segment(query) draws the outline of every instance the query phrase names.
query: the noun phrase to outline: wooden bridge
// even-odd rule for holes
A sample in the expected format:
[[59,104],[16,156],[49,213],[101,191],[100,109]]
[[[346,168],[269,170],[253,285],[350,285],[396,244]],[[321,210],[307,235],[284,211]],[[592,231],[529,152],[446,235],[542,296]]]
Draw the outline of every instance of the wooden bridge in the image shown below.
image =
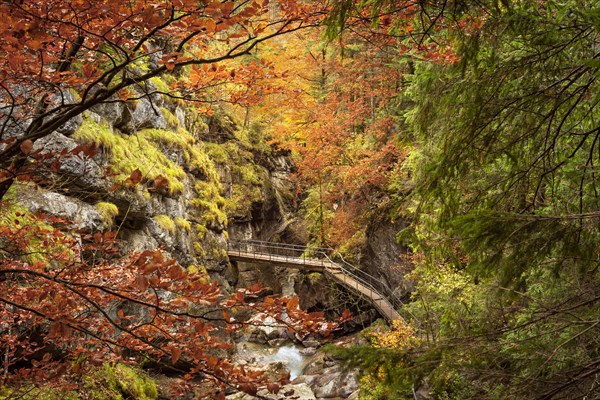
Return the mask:
[[370,302],[386,320],[390,321],[403,319],[395,309],[401,306],[401,302],[391,289],[386,287],[383,283],[349,264],[339,257],[334,262],[331,257],[331,250],[322,248],[249,240],[242,241],[229,241],[227,252],[230,260],[253,263],[276,265],[285,267],[326,273],[336,281],[356,293]]

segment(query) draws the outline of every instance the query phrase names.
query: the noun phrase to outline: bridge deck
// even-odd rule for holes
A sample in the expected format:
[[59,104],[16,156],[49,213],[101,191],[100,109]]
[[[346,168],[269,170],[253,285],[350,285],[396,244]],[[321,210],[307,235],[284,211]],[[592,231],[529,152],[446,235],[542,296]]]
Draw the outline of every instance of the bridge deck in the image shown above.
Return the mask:
[[293,268],[306,269],[321,271],[327,268],[338,268],[335,264],[324,260],[289,256],[276,255],[265,253],[246,252],[234,250],[228,250],[228,255],[231,260],[267,264],[274,264]]
[[229,259],[244,262],[264,264],[273,264],[290,268],[296,268],[314,271],[324,272],[346,287],[347,287],[369,300],[380,313],[384,317],[389,321],[397,320],[401,320],[402,318],[389,301],[377,291],[373,288],[362,283],[338,265],[330,261],[321,259],[300,257],[281,255],[259,252],[253,252],[229,249],[228,252]]

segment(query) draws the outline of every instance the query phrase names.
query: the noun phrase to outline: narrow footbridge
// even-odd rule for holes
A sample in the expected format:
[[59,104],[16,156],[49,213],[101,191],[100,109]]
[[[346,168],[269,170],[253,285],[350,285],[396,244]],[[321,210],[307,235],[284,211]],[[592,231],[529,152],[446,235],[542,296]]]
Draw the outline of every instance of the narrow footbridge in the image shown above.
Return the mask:
[[396,310],[402,303],[398,297],[386,284],[351,265],[338,256],[335,260],[331,257],[332,251],[328,249],[251,240],[229,241],[227,251],[229,259],[244,262],[275,265],[303,270],[323,272],[327,274],[336,281],[367,300],[371,303],[386,320],[390,321],[403,319]]

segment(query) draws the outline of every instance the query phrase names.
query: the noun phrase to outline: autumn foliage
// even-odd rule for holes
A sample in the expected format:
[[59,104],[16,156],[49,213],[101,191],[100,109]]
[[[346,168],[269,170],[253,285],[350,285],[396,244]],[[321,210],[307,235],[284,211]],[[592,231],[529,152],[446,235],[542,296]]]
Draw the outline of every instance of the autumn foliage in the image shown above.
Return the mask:
[[[0,197],[4,195],[27,161],[21,144],[31,143],[64,126],[66,122],[98,104],[148,98],[157,93],[204,105],[218,101],[247,102],[253,99],[247,88],[263,74],[261,63],[251,63],[237,70],[219,64],[249,54],[258,44],[283,34],[316,24],[320,17],[319,3],[283,1],[275,5],[263,0],[237,3],[214,1],[202,2],[178,0],[149,2],[144,1],[118,2],[79,1],[73,2],[56,1],[42,2],[37,1],[3,2],[0,6],[0,13],[3,17],[0,29],[3,44],[0,48],[0,178]],[[150,79],[164,74],[187,75],[185,86],[174,84],[173,90],[162,90],[148,83]],[[227,92],[216,90],[227,83],[238,88]]]
[[93,367],[108,361],[116,361],[129,364],[142,362],[180,373],[186,377],[214,382],[215,398],[226,386],[253,393],[264,380],[259,373],[239,368],[217,354],[218,349],[228,351],[232,345],[222,334],[235,331],[250,323],[240,316],[261,313],[273,316],[295,334],[314,332],[327,335],[334,325],[324,322],[321,314],[310,314],[298,309],[298,298],[269,298],[257,303],[259,285],[227,295],[213,282],[207,282],[203,275],[187,272],[175,260],[165,258],[160,250],[146,251],[121,257],[114,232],[95,233],[76,232],[67,220],[51,216],[16,211],[10,225],[5,220],[0,228],[0,293],[2,330],[0,334],[3,356],[2,384],[15,386],[26,382],[76,389],[81,376]]
[[[274,89],[266,82],[276,76],[269,62],[259,59],[230,62],[249,55],[260,43],[319,23],[323,16],[321,3],[286,0],[271,4],[265,0],[239,2],[170,0],[144,1],[45,1],[27,0],[0,2],[0,178],[0,197],[3,216],[10,215],[0,226],[0,350],[2,354],[2,385],[17,385],[24,382],[76,388],[78,380],[90,367],[108,361],[162,365],[191,378],[216,382],[214,399],[224,395],[222,390],[229,386],[252,394],[263,380],[259,373],[246,371],[215,355],[216,350],[228,351],[231,345],[215,333],[235,330],[249,323],[241,317],[243,309],[273,315],[295,333],[312,331],[326,334],[333,328],[317,314],[307,314],[297,308],[297,300],[281,298],[257,302],[258,286],[227,295],[214,283],[207,283],[205,277],[189,272],[158,250],[122,255],[113,232],[81,232],[68,220],[21,210],[12,214],[4,196],[17,179],[45,184],[44,177],[57,172],[64,157],[93,157],[97,148],[88,143],[57,155],[37,148],[35,142],[58,130],[65,135],[73,134],[64,125],[98,104],[120,103],[129,108],[135,101],[160,95],[197,105],[199,112],[210,113],[210,106],[217,102],[253,105]],[[142,180],[138,169],[123,184],[133,187]],[[151,83],[152,78],[170,76],[168,89]],[[271,384],[269,390],[276,392],[279,386]]]

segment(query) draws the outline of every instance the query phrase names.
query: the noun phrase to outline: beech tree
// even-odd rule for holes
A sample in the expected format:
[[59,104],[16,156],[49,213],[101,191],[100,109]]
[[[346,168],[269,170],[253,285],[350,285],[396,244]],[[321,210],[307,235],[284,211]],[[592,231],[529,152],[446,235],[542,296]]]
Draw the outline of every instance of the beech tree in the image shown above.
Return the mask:
[[206,396],[219,399],[226,387],[256,394],[258,385],[263,384],[276,393],[280,388],[276,382],[266,382],[259,372],[236,367],[219,353],[231,349],[233,344],[223,338],[223,333],[232,332],[250,324],[239,315],[260,313],[273,316],[295,333],[319,332],[326,335],[334,327],[317,313],[310,314],[298,309],[298,298],[269,298],[257,304],[260,285],[226,295],[216,283],[208,281],[203,275],[186,271],[175,260],[166,258],[160,250],[151,250],[120,257],[115,232],[97,233],[84,233],[66,229],[70,222],[60,218],[13,208],[11,223],[0,226],[0,341],[3,371],[1,383],[18,389],[19,385],[41,385],[73,390],[84,389],[84,382],[79,378],[93,367],[109,361],[131,364],[142,362],[178,373],[185,377],[214,382],[214,386]]
[[[178,98],[200,107],[221,100],[240,103],[256,101],[245,91],[215,93],[214,87],[230,83],[250,90],[266,65],[255,63],[236,70],[223,63],[249,54],[258,44],[284,34],[317,24],[321,17],[320,3],[283,1],[271,5],[266,1],[93,1],[2,1],[0,8],[0,117],[0,204],[9,219],[0,225],[0,346],[2,354],[2,384],[49,384],[76,390],[79,378],[89,367],[109,360],[125,363],[149,362],[164,365],[187,376],[216,382],[211,398],[223,398],[225,386],[255,394],[257,385],[264,382],[259,373],[244,370],[214,355],[214,351],[231,347],[214,334],[217,329],[231,331],[247,323],[230,310],[247,308],[272,314],[295,332],[318,331],[325,334],[333,328],[317,314],[307,314],[297,309],[297,299],[267,298],[260,306],[255,303],[258,286],[226,296],[214,283],[206,282],[202,276],[188,272],[157,250],[121,256],[113,233],[79,232],[68,220],[18,209],[4,200],[16,179],[31,180],[35,168],[48,168],[48,160],[57,157],[92,157],[95,153],[94,145],[82,145],[57,156],[36,147],[35,142],[62,128],[96,105],[147,99],[151,102],[156,94]],[[168,73],[179,78],[169,90],[150,83],[151,79]],[[138,170],[126,182],[135,186],[142,179]],[[280,386],[271,383],[268,389],[277,394]]]
[[[189,80],[178,97],[195,102],[211,102],[209,88],[224,77],[223,70],[217,63],[247,55],[260,43],[282,34],[313,25],[319,21],[319,3],[281,1],[270,10],[267,1],[200,1],[119,2],[8,1],[0,4],[3,19],[0,28],[0,36],[5,40],[0,52],[0,112],[0,199],[4,195],[15,178],[31,158],[30,152],[35,141],[47,135],[97,104],[147,98],[161,90],[147,83],[150,78],[166,73],[181,74],[186,67],[192,69]],[[232,70],[225,73],[229,80],[236,80],[236,72]],[[171,92],[162,94],[174,96]]]

